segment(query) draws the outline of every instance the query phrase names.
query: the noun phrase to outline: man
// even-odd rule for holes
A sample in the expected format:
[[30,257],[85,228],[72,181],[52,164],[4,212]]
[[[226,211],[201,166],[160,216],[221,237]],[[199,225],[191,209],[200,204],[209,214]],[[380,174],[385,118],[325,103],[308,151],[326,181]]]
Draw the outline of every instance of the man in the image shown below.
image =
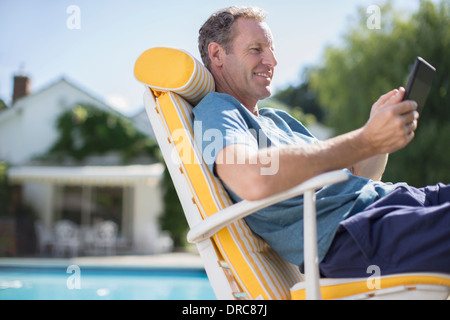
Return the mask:
[[[338,169],[348,170],[350,180],[323,188],[316,193],[319,256],[321,274],[326,277],[365,277],[368,266],[379,265],[382,274],[427,271],[450,273],[450,186],[441,185],[419,189],[402,184],[393,185],[380,182],[387,162],[388,154],[404,147],[413,139],[418,120],[417,105],[414,101],[403,101],[404,88],[396,89],[384,94],[373,105],[368,122],[361,128],[325,141],[319,141],[300,123],[281,110],[258,109],[257,102],[271,95],[271,84],[277,62],[271,33],[262,10],[255,8],[241,8],[231,7],[213,14],[200,29],[199,48],[204,64],[213,74],[216,84],[216,92],[210,93],[194,109],[195,121],[201,122],[195,133],[196,139],[203,148],[203,155],[215,175],[219,177],[234,201],[260,199],[285,190],[321,173]],[[302,196],[278,204],[253,214],[245,219],[252,230],[259,235],[285,259],[302,267],[303,255]],[[222,147],[211,150],[205,142],[209,130],[218,130],[223,141],[214,141]]]

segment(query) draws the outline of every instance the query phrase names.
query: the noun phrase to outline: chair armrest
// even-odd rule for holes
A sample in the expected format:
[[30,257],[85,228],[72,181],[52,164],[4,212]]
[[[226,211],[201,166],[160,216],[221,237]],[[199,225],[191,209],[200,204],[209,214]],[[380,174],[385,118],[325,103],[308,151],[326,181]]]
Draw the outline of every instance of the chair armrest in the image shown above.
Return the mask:
[[187,240],[192,243],[197,243],[211,237],[216,233],[231,223],[247,216],[266,207],[274,204],[303,194],[308,191],[314,191],[328,185],[343,181],[348,179],[348,174],[342,170],[338,170],[321,174],[310,179],[292,188],[285,191],[261,200],[253,201],[244,200],[226,208],[203,220],[189,231],[187,236]]

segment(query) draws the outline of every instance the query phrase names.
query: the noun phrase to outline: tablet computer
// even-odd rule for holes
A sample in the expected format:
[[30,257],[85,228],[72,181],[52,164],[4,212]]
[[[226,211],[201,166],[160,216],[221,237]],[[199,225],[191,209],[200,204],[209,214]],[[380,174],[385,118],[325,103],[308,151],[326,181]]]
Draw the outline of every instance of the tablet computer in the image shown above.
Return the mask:
[[430,90],[431,86],[436,70],[433,66],[422,58],[421,57],[417,57],[412,71],[409,77],[404,98],[402,100],[411,100],[415,101],[418,105],[418,112],[421,113],[425,104],[428,95]]

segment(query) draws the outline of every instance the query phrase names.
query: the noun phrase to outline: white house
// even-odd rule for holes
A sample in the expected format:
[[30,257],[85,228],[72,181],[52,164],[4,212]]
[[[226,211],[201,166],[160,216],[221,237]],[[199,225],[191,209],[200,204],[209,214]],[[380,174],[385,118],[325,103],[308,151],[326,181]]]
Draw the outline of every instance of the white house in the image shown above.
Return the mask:
[[[83,230],[90,230],[99,222],[105,220],[114,221],[118,227],[118,246],[129,249],[134,253],[154,253],[170,249],[170,241],[160,231],[158,220],[163,208],[160,184],[163,172],[163,164],[150,162],[125,166],[118,165],[115,155],[94,158],[82,166],[50,165],[34,160],[38,156],[48,151],[57,139],[56,119],[65,111],[79,104],[94,106],[103,110],[124,117],[102,101],[70,81],[63,78],[35,93],[29,93],[29,79],[19,75],[15,79],[13,106],[0,112],[0,161],[6,161],[10,166],[8,176],[10,183],[20,186],[22,201],[32,207],[36,213],[39,224],[44,229],[44,235],[49,235],[56,222],[63,220],[72,220]],[[137,128],[143,125],[136,123]]]

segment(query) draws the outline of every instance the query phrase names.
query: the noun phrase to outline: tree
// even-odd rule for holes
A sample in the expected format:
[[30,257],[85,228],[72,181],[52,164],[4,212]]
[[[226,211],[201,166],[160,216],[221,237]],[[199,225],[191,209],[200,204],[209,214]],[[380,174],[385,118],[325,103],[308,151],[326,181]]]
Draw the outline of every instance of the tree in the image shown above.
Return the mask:
[[118,152],[122,157],[123,162],[127,162],[134,157],[143,154],[151,157],[155,157],[157,150],[155,141],[138,132],[128,120],[111,113],[106,112],[92,106],[78,105],[71,110],[64,112],[57,120],[57,126],[59,133],[59,137],[46,156],[55,157],[59,160],[67,158],[80,162],[92,155],[103,155],[109,152]]
[[289,110],[295,113],[296,108],[301,109],[302,113],[314,115],[316,120],[320,122],[324,120],[324,110],[320,106],[317,100],[317,96],[315,91],[311,90],[309,84],[308,74],[308,70],[304,71],[303,81],[297,86],[292,86],[292,85],[285,89],[277,91],[273,98],[289,106],[294,110]]
[[0,161],[0,217],[8,214],[9,212],[10,196],[10,187],[8,181],[7,173],[8,169],[8,164],[2,161]]
[[7,109],[8,108],[5,102],[0,98],[0,112]]
[[444,0],[437,4],[430,1],[421,1],[418,11],[405,18],[403,14],[394,10],[389,3],[381,8],[381,29],[371,29],[367,27],[367,12],[360,8],[357,21],[344,36],[342,47],[327,47],[323,60],[323,65],[310,70],[310,80],[312,88],[317,92],[319,103],[328,110],[327,122],[336,129],[337,134],[347,132],[363,125],[368,119],[371,106],[380,95],[394,88],[405,86],[410,70],[416,56],[421,56],[438,68],[424,111],[421,115],[416,136],[412,143],[405,148],[392,154],[383,180],[395,182],[405,181],[412,185],[422,185],[450,181],[449,149],[450,125],[450,0]]

